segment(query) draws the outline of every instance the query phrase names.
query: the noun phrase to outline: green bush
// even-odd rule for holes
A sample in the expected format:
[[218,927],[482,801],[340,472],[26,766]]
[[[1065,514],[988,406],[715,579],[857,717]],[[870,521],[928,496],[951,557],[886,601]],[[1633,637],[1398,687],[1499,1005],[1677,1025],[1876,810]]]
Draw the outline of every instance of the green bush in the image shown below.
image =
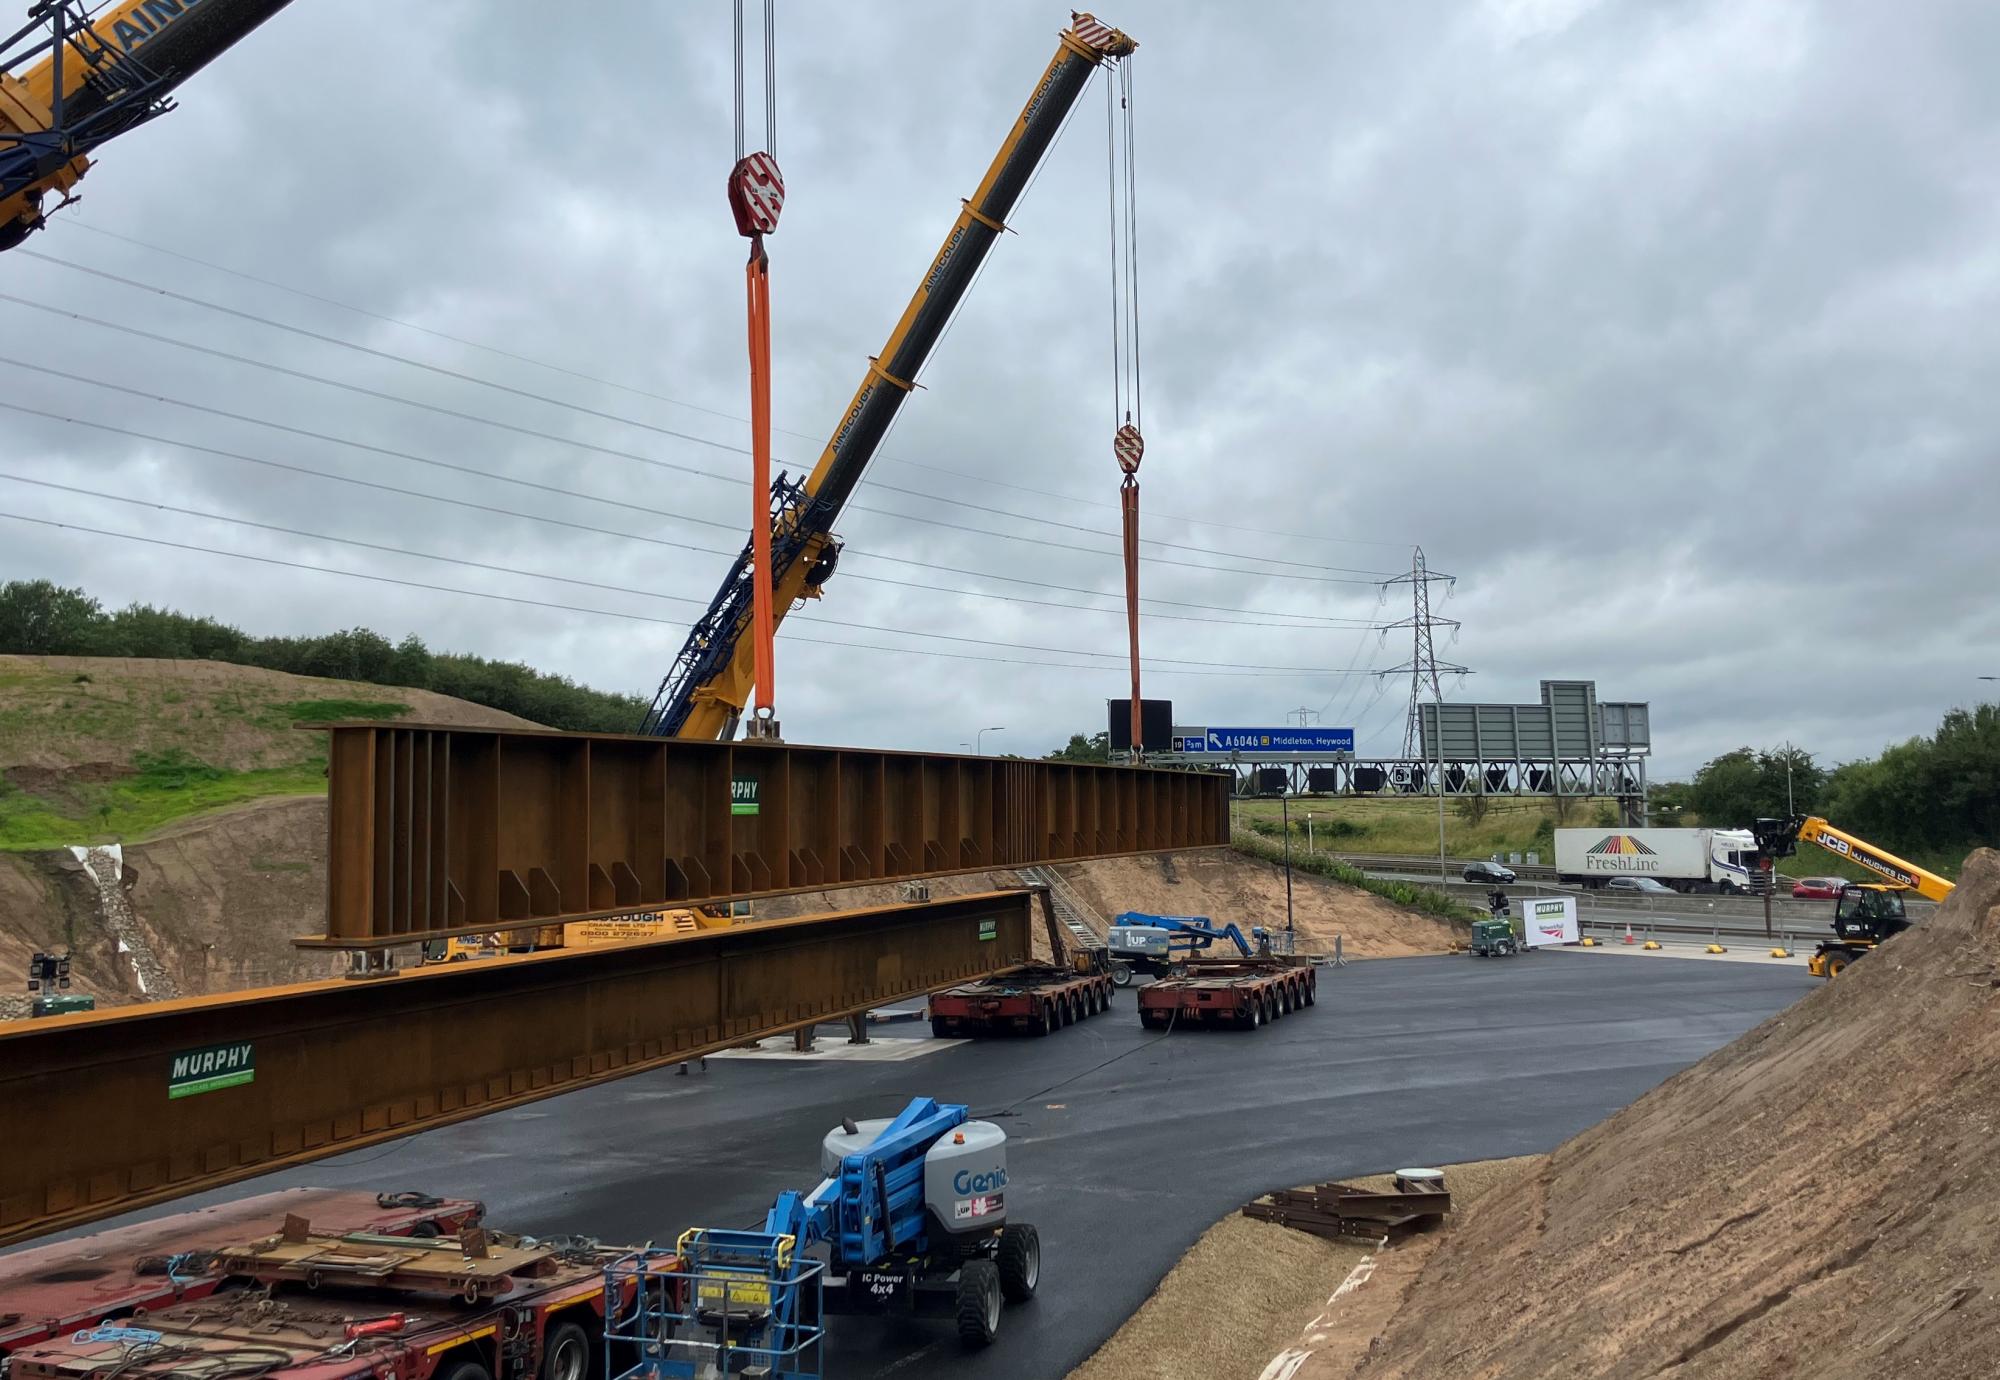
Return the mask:
[[[1294,869],[1361,889],[1395,903],[1455,924],[1463,924],[1483,914],[1453,900],[1443,892],[1431,888],[1373,878],[1357,867],[1324,854],[1294,851],[1290,861]],[[1239,852],[1268,862],[1281,863],[1285,860],[1283,847],[1266,842],[1267,832],[1255,827],[1260,821],[1252,821],[1252,832],[1237,832],[1231,844]]]

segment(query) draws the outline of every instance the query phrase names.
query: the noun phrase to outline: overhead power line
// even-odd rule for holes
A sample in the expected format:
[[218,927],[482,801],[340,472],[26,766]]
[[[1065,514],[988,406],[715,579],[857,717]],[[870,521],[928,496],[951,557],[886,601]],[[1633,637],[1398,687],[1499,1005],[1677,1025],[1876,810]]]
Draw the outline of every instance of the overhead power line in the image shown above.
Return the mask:
[[[559,496],[737,534],[741,525],[695,516],[441,460],[191,402],[0,355],[0,366],[22,369],[136,397],[407,462]],[[710,549],[556,518],[546,514],[522,514],[477,503],[397,487],[79,417],[0,399],[0,408],[143,441],[344,483],[532,520],[541,523],[704,552]],[[1117,598],[1113,593],[922,561],[848,546],[843,548],[845,557],[860,557],[939,572],[1101,598]],[[1277,626],[1341,626],[1370,622],[1328,616],[1245,608],[1149,597],[1144,602],[1206,611],[1307,621]]]
[[[1,520],[225,558],[459,596],[656,625],[679,629],[682,625],[675,620],[442,585],[264,556],[92,527],[78,523],[0,512]],[[787,639],[801,643],[908,656],[915,655],[970,661],[1088,671],[1101,675],[1107,668],[1097,664],[1047,662],[997,657],[810,637],[786,632]],[[1212,671],[1165,667],[1155,673],[1164,676],[1208,676],[1254,678],[1288,678],[1296,673],[1228,670]]]
[[[559,375],[747,426],[746,417],[631,384],[606,378],[375,311],[339,299],[162,246],[147,240],[94,226],[75,216],[66,223],[70,227],[373,320]],[[1100,499],[1025,485],[995,477],[992,473],[956,468],[883,454],[875,461],[928,472],[1067,503],[1110,509],[1118,505]],[[1409,542],[1309,534],[1223,522],[1211,517],[1194,518],[1161,512],[1161,518],[1191,525],[1323,544],[1406,548]],[[779,433],[820,445],[824,437],[777,426]]]
[[[127,495],[106,493],[0,470],[0,479],[104,502],[113,502],[273,533],[484,571],[706,608],[706,601],[546,572],[452,557],[387,543],[373,542],[195,509]],[[980,637],[915,630],[814,615],[803,618],[809,624],[967,644],[1071,656],[1119,658],[1123,655],[1078,648],[1015,643]],[[1241,665],[1246,669],[1319,675],[1335,673],[1321,668],[1210,661],[1168,657],[1151,658],[1166,665],[1223,668]]]
[[[625,459],[650,467],[732,486],[744,486],[744,479],[512,423],[261,360],[0,291],[0,300],[53,315],[281,375],[560,445]],[[845,511],[871,514],[966,533],[1056,549],[1113,556],[1117,553],[1021,534],[978,527],[849,502]],[[1378,579],[1336,574],[1303,574],[1209,565],[1154,557],[1154,563],[1192,570],[1334,584],[1376,584]],[[950,503],[959,502],[916,493],[915,497]],[[703,443],[730,452],[738,449],[714,442]],[[1099,537],[1107,534],[1076,528]],[[901,492],[882,485],[884,492]],[[1377,576],[1388,572],[1365,572]]]
[[[22,250],[25,257],[346,350],[598,419],[737,455],[749,455],[746,448],[580,404],[343,339],[169,289],[30,250]],[[872,479],[868,481],[870,490],[935,502],[1097,537],[1112,535],[1087,526],[887,484]],[[1213,548],[1146,537],[1147,544],[1199,554],[1258,561],[1301,569],[1385,577],[1395,572],[1334,566]],[[738,477],[696,471],[730,483],[744,482]],[[17,303],[54,311],[63,310],[12,297]],[[177,342],[186,348],[207,349],[188,342]],[[103,325],[100,321],[78,315],[76,319]],[[423,406],[413,400],[400,399],[408,405]]]
[[[327,481],[455,507],[490,515],[544,524],[598,536],[607,536],[664,548],[734,559],[739,552],[598,526],[505,507],[421,491],[351,476],[339,475],[286,462],[152,435],[108,424],[77,420],[0,399],[0,407],[27,415],[71,423],[141,440]],[[849,571],[844,578],[913,590],[1117,617],[1121,611],[979,590],[971,590]],[[1154,612],[1152,618],[1240,627],[1306,631],[1333,630],[1328,624],[1255,621]],[[1078,589],[1068,591],[1107,599],[1116,596]],[[1311,618],[1315,615],[1276,615],[1280,617]]]

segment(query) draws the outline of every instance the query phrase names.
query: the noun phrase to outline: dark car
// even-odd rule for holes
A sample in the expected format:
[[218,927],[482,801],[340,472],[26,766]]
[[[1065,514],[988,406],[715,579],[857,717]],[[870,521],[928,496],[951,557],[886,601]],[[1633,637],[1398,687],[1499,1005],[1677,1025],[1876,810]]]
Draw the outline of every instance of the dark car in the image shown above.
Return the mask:
[[1467,863],[1461,872],[1465,881],[1492,884],[1511,884],[1517,880],[1516,872],[1496,862],[1484,860],[1476,860]]
[[1674,895],[1673,889],[1653,878],[1647,877],[1613,877],[1605,883],[1605,891],[1647,895]]
[[1807,877],[1796,880],[1790,894],[1796,899],[1838,899],[1846,882],[1843,877]]

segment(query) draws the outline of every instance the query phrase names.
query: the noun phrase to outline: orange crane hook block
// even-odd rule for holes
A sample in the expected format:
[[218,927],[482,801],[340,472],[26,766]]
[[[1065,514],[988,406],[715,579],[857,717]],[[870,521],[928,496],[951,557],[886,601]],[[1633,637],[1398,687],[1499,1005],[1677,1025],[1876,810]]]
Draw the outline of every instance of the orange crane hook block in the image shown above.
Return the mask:
[[728,184],[728,197],[739,234],[754,239],[775,232],[784,199],[784,185],[776,160],[771,154],[762,151],[749,154],[739,160],[731,171]]

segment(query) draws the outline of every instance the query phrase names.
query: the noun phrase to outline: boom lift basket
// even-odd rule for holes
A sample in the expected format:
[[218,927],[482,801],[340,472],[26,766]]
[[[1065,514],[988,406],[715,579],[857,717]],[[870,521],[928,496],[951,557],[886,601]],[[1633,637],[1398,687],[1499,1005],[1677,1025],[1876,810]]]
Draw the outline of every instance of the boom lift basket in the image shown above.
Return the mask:
[[754,1231],[694,1229],[684,1233],[673,1250],[643,1249],[617,1258],[605,1270],[607,1305],[630,1294],[630,1308],[608,1308],[604,1331],[606,1354],[603,1374],[614,1380],[691,1380],[710,1375],[760,1374],[776,1380],[819,1380],[823,1372],[823,1262],[797,1254],[795,1238]]

